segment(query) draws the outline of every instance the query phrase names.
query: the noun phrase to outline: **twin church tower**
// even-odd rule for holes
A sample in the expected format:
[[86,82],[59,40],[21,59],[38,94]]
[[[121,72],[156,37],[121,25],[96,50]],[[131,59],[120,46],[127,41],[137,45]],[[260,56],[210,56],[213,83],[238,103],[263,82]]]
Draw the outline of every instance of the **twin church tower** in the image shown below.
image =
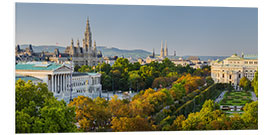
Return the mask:
[[165,50],[163,46],[163,41],[161,41],[161,48],[160,57],[167,57],[168,55],[167,41],[166,39],[165,42]]

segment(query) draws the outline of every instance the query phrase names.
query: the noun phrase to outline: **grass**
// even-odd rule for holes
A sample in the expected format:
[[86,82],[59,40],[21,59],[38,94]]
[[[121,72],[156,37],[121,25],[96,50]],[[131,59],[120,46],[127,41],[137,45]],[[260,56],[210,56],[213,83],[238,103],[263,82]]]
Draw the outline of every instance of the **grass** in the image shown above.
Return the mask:
[[233,91],[231,92],[227,92],[224,96],[224,97],[220,103],[220,105],[237,106],[243,106],[247,103],[251,102],[252,101],[251,97],[251,93],[249,92],[239,92]]

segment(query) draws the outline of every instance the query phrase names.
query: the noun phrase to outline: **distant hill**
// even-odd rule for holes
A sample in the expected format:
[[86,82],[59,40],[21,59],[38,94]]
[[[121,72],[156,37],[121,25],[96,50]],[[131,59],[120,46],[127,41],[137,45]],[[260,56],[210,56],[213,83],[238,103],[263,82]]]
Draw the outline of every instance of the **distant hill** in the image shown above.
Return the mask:
[[[141,49],[129,50],[122,49],[111,47],[113,48],[109,48],[104,46],[99,46],[98,45],[97,50],[100,50],[102,52],[103,56],[122,56],[128,58],[126,57],[140,58],[144,58],[150,55],[151,55],[151,53],[147,51]],[[66,47],[62,47],[53,45],[44,45],[38,46],[32,45],[34,52],[43,52],[41,51],[49,52],[53,52],[55,48],[58,48],[61,53],[63,53],[65,51]],[[27,48],[30,45],[20,45],[20,48],[23,49]]]
[[[149,52],[141,49],[127,50],[123,49],[115,48],[114,47],[110,48],[103,46],[98,46],[97,49],[101,51],[104,57],[105,56],[117,56],[121,57],[122,56],[126,58],[132,57],[133,58],[145,58],[150,55],[153,54]],[[61,53],[62,53],[65,51],[66,47],[62,47],[53,45],[44,45],[38,46],[32,45],[34,52],[43,52],[41,51],[53,52],[55,48],[58,48]],[[199,60],[207,61],[208,59],[213,60],[218,60],[216,59],[222,60],[230,56],[197,56],[201,59]],[[20,45],[21,49],[24,49],[28,47],[30,45]],[[177,57],[171,56],[169,57],[177,60],[180,56],[175,56]],[[190,56],[181,56],[184,60],[185,59]]]

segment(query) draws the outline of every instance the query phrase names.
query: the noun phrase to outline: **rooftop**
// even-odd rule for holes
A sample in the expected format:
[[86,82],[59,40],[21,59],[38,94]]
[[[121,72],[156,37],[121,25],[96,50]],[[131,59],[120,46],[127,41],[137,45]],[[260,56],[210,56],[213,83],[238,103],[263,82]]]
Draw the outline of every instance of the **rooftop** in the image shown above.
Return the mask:
[[15,68],[17,69],[15,70],[54,70],[62,66],[61,64],[42,62],[30,62],[26,63],[20,63],[16,64]]
[[28,80],[33,81],[38,81],[42,82],[42,80],[38,78],[29,76],[16,75],[16,81],[18,81],[20,79],[26,82],[30,81]]

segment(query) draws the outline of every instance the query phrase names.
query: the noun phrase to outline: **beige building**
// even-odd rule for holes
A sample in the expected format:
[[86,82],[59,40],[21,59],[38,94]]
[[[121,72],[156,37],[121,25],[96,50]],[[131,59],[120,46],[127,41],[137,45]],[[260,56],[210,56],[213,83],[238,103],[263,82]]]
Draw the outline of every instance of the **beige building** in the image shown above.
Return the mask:
[[258,69],[258,60],[256,55],[246,55],[242,54],[241,57],[236,54],[235,54],[230,57],[227,58],[222,61],[215,61],[211,62],[211,76],[215,82],[216,83],[230,83],[235,86],[238,86],[241,78],[245,76],[246,77],[251,81],[253,80],[255,73]]

